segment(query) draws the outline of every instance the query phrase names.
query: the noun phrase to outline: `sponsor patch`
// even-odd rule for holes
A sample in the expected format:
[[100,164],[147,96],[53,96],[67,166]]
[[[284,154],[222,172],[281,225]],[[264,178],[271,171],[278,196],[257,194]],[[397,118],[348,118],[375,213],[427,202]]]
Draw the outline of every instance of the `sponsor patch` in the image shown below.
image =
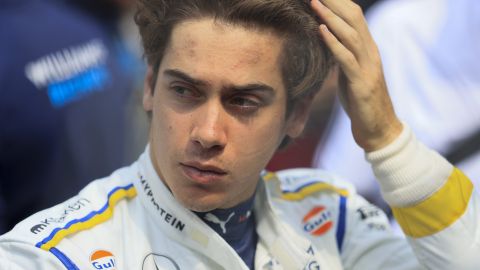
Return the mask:
[[183,231],[185,227],[185,223],[178,219],[175,215],[168,212],[160,206],[160,205],[156,200],[151,187],[149,184],[147,179],[146,179],[141,175],[139,175],[140,179],[140,181],[143,187],[143,191],[153,206],[160,214],[160,215],[164,220],[167,223],[174,228],[182,232]]
[[312,270],[319,270],[321,269],[319,264],[316,260],[312,260],[314,261],[309,262],[305,268],[305,269]]
[[90,262],[94,269],[105,270],[115,270],[116,268],[116,264],[114,255],[110,252],[105,250],[97,250],[91,254],[90,258]]
[[358,208],[356,211],[361,221],[366,223],[369,229],[382,231],[387,230],[388,226],[388,222],[383,212],[377,207],[373,205],[368,205]]
[[158,269],[167,270],[180,270],[179,266],[175,260],[169,256],[163,254],[149,253],[144,259],[142,265],[142,270]]
[[372,205],[368,205],[358,208],[356,211],[358,214],[361,220],[365,220],[375,218],[380,217],[382,214],[381,210],[377,207]]
[[305,232],[307,232],[315,236],[320,236],[328,232],[333,226],[333,222],[331,216],[331,212],[327,210],[324,206],[317,206],[305,215],[302,221],[304,226],[303,227]]
[[31,233],[36,234],[38,234],[42,232],[42,231],[53,223],[64,223],[71,214],[78,211],[85,209],[87,204],[90,204],[90,201],[84,198],[80,198],[75,201],[69,204],[65,205],[64,209],[59,213],[61,214],[55,217],[50,217],[39,221],[39,223],[30,228]]

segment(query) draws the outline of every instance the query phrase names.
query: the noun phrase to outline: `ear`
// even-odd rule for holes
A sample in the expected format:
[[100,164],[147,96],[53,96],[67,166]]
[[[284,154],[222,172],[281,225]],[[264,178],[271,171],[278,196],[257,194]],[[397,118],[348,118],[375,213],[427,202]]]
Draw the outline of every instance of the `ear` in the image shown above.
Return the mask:
[[148,112],[153,110],[153,98],[154,92],[152,86],[153,78],[154,80],[153,68],[149,65],[147,69],[147,70],[144,81],[143,102],[143,106],[144,110]]
[[302,99],[298,100],[292,109],[292,111],[289,116],[287,120],[286,129],[286,134],[291,138],[295,138],[301,135],[308,120],[312,104],[314,99],[314,94],[302,98]]

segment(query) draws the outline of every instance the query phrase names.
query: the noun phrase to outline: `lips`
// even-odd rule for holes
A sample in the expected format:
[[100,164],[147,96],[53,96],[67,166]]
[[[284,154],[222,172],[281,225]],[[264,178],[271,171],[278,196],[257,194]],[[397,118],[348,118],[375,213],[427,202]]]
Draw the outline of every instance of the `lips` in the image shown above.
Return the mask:
[[203,164],[195,162],[191,162],[187,163],[180,163],[183,173],[189,178],[193,181],[197,183],[206,185],[207,184],[212,184],[222,180],[227,173],[226,171],[218,167],[211,165]]

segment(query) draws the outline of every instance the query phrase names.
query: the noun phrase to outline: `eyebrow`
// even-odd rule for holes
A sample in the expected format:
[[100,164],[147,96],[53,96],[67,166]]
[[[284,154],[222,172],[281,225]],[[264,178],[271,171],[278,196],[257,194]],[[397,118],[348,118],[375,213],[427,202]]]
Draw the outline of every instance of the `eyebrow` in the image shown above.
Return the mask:
[[[256,91],[267,92],[271,94],[275,94],[274,90],[271,86],[261,83],[251,83],[244,85],[232,85],[225,88],[235,91],[246,92]],[[164,71],[164,74],[169,76],[178,78],[189,83],[193,85],[200,86],[207,86],[212,85],[208,82],[200,79],[194,78],[186,73],[177,69],[168,69]]]
[[201,86],[206,86],[211,85],[206,81],[205,81],[198,79],[192,77],[184,72],[181,71],[176,69],[168,69],[164,71],[164,74],[169,76],[178,78],[191,84]]
[[265,84],[257,83],[253,83],[249,84],[240,86],[235,86],[229,87],[234,91],[247,92],[254,91],[269,92],[267,93],[273,94],[275,93],[274,89],[272,87]]

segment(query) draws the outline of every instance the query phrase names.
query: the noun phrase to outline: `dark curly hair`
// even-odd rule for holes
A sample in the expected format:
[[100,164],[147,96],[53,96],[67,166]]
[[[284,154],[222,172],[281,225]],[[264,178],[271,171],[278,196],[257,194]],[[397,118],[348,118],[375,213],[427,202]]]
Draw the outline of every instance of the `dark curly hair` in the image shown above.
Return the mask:
[[169,41],[172,30],[175,25],[183,21],[208,17],[231,24],[238,25],[248,28],[260,28],[272,30],[280,36],[285,38],[284,49],[281,62],[284,86],[287,90],[287,113],[299,98],[313,94],[320,89],[331,65],[331,55],[319,35],[318,30],[319,22],[309,6],[310,0],[138,0],[138,9],[135,17],[135,21],[139,27],[146,58],[156,75]]

